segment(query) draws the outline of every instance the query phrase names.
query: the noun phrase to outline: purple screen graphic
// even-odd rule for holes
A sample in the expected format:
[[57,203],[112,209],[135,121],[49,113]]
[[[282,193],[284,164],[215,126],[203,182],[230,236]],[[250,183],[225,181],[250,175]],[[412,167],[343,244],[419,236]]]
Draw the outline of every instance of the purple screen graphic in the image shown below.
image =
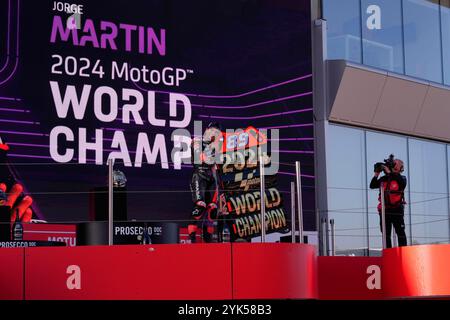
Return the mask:
[[[0,0],[0,137],[10,145],[9,161],[15,164],[18,177],[35,200],[33,209],[40,217],[50,221],[87,221],[92,204],[92,190],[105,186],[107,179],[106,159],[111,152],[118,152],[118,136],[123,136],[132,166],[116,165],[127,177],[128,219],[188,220],[192,204],[189,186],[192,165],[182,165],[180,170],[162,167],[165,158],[159,154],[150,165],[144,155],[141,167],[136,166],[138,144],[147,139],[151,148],[159,143],[165,145],[167,161],[171,161],[172,140],[171,135],[177,124],[193,133],[194,120],[205,124],[218,120],[224,128],[235,129],[249,127],[279,129],[279,190],[284,193],[285,208],[289,208],[289,189],[295,173],[294,161],[301,160],[304,204],[305,230],[315,230],[314,167],[310,10],[309,1],[190,1],[99,0],[77,1],[72,4],[82,5],[82,13],[78,16],[81,29],[66,29],[66,21],[73,13],[53,10],[55,1]],[[101,156],[92,149],[80,154],[80,143],[100,146]],[[191,106],[191,116],[186,115],[183,99],[176,94],[187,98]],[[70,99],[79,103],[79,108],[67,107],[63,99]],[[67,156],[68,162],[58,162],[54,155]],[[142,97],[142,108],[135,107]],[[117,97],[117,109],[111,108]],[[102,166],[94,163],[101,158]]]

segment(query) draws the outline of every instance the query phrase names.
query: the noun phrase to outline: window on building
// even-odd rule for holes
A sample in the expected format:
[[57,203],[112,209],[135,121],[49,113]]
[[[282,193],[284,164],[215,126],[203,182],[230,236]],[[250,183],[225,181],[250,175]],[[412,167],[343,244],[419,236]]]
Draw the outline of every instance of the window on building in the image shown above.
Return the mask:
[[[408,183],[405,192],[405,228],[408,244],[450,243],[450,201],[449,197],[450,183],[450,146],[442,143],[404,137],[399,135],[369,131],[331,124],[328,127],[326,147],[327,157],[328,217],[335,220],[336,248],[337,254],[348,254],[365,255],[368,250],[370,255],[379,255],[382,245],[379,214],[377,210],[378,200],[378,190],[370,190],[369,185],[373,175],[375,162],[383,162],[392,152],[396,158],[403,160],[405,165],[403,175],[405,175]],[[396,245],[397,238],[394,230],[392,230],[393,245]]]
[[411,210],[412,241],[408,244],[443,243],[448,243],[449,237],[448,189],[446,151],[446,146],[440,143],[436,143],[413,139],[409,139],[409,145],[410,179],[409,184],[411,197],[409,203]]
[[328,30],[327,34],[328,38],[328,59],[342,59],[358,63],[362,63],[361,54],[361,37],[360,14],[360,0],[323,0],[323,11],[325,19],[327,20]]
[[361,0],[361,7],[362,39],[363,64],[399,73],[404,73],[404,68],[402,22],[401,0]]
[[328,215],[329,219],[334,219],[335,223],[335,249],[338,254],[353,253],[363,255],[367,247],[366,194],[365,164],[364,153],[364,131],[345,127],[329,125],[327,144],[327,168],[328,190]]
[[403,0],[404,41],[405,45],[405,70],[407,75],[425,79],[430,81],[442,83],[442,70],[440,33],[439,4],[439,0]]

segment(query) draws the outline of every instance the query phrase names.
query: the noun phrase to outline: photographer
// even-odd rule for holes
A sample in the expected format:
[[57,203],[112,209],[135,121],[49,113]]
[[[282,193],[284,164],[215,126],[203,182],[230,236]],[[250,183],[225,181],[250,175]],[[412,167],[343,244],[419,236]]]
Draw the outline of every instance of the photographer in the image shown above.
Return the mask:
[[[392,224],[393,225],[398,238],[398,242],[399,246],[406,246],[407,242],[405,230],[404,215],[404,206],[405,202],[404,197],[404,192],[407,182],[406,177],[400,174],[404,171],[404,165],[402,160],[396,159],[394,161],[394,156],[390,155],[389,159],[385,160],[384,163],[376,163],[374,167],[374,176],[370,183],[370,189],[379,189],[382,183],[384,187],[385,211],[386,236],[386,248],[392,248],[391,237]],[[377,208],[380,215],[380,227],[382,232],[381,207],[381,196],[379,193],[379,203]],[[378,179],[379,175],[383,171],[385,175]]]

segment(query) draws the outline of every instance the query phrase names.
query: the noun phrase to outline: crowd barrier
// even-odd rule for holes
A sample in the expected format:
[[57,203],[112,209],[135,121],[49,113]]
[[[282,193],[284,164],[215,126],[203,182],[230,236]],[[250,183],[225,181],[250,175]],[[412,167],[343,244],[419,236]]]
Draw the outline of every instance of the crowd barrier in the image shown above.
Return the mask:
[[0,249],[0,275],[1,299],[45,300],[50,299],[64,300],[69,299],[102,299],[139,300],[143,299],[162,300],[208,300],[241,299],[317,299],[316,258],[315,249],[313,245],[284,243],[275,244],[225,243],[223,244],[204,244],[186,245],[182,244],[103,246],[19,248]]

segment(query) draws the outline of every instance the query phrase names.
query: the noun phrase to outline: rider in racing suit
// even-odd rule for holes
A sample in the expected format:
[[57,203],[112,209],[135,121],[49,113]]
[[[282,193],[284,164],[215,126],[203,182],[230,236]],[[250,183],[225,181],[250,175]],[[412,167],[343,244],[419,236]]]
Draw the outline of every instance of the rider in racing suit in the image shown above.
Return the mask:
[[204,242],[211,242],[212,238],[212,234],[214,230],[213,223],[217,216],[217,207],[218,189],[216,175],[216,170],[215,157],[219,139],[221,138],[221,129],[219,123],[210,123],[205,131],[203,137],[196,137],[192,140],[191,149],[194,169],[190,186],[194,205],[191,216],[195,222],[188,225],[188,232],[191,243],[195,243],[197,230],[200,226],[202,229]]

